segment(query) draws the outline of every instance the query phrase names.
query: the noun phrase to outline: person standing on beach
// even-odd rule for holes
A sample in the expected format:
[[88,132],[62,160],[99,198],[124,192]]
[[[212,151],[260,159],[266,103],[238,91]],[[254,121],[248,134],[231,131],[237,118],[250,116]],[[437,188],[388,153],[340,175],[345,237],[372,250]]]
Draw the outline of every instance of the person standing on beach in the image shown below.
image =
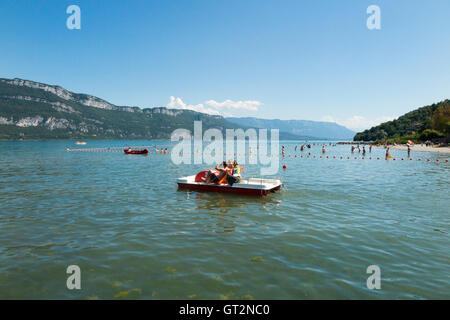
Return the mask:
[[371,153],[372,149],[372,145],[370,145],[369,148],[369,153]]
[[365,156],[366,152],[365,147],[364,145],[362,151],[363,149],[363,151],[362,155]]
[[407,144],[407,148],[408,158],[410,158],[410,155],[411,149],[409,144]]

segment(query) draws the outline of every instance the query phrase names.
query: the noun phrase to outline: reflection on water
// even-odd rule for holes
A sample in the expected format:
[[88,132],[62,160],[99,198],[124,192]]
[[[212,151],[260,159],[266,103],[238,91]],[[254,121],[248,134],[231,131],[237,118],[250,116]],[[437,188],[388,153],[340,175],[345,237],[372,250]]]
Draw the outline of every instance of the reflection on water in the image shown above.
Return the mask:
[[[280,159],[280,168],[284,163],[288,168],[277,173],[286,186],[282,191],[263,197],[177,190],[176,179],[206,169],[202,165],[176,166],[169,161],[170,155],[156,154],[131,156],[120,153],[65,152],[70,142],[2,142],[0,164],[0,298],[125,299],[210,299],[231,298],[235,299],[388,298],[450,298],[448,290],[450,283],[448,245],[450,223],[448,182],[450,177],[450,164],[444,162],[355,160],[339,159],[349,154],[349,146],[327,147],[327,155],[336,159],[320,159],[320,145],[309,150],[316,158],[285,157]],[[74,292],[66,289],[66,266],[77,263],[83,271],[82,291]],[[376,292],[366,289],[367,265],[378,264],[382,272],[382,290]],[[120,145],[149,145],[149,142],[109,142],[88,142],[90,148]],[[258,166],[248,165],[246,177],[259,176]],[[374,148],[371,157],[383,157],[385,150]],[[293,154],[294,147],[291,142],[284,142],[287,154]],[[393,150],[393,156],[402,157],[401,151]]]
[[[240,224],[241,214],[236,214],[238,211],[245,215],[245,207],[252,203],[263,207],[269,204],[276,205],[281,204],[282,200],[275,197],[258,197],[246,195],[239,195],[223,193],[200,192],[196,192],[180,189],[178,191],[185,194],[187,199],[195,199],[196,209],[201,212],[205,209],[205,214],[209,217],[216,217],[216,221],[212,222],[211,229],[218,233],[226,233],[236,231]],[[205,224],[209,224],[208,219],[205,219]],[[235,210],[240,208],[243,210]]]

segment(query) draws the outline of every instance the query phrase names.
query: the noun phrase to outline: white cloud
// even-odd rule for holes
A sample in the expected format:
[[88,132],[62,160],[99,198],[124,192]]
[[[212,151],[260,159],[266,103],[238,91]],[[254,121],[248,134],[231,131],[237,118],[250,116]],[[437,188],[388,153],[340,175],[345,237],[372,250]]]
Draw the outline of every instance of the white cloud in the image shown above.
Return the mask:
[[336,119],[329,115],[325,115],[327,116],[322,117],[321,121],[330,122],[334,122],[344,126],[352,130],[357,131],[361,131],[367,129],[385,122],[390,121],[396,119],[393,117],[381,117],[374,119],[367,119],[363,116],[355,115],[346,119]]
[[259,108],[262,104],[261,102],[257,101],[247,100],[249,101],[237,101],[229,100],[229,99],[222,102],[218,102],[214,100],[209,100],[205,102],[205,104],[216,109],[221,109],[225,108],[230,109],[239,109],[253,111],[258,111],[258,106]]
[[167,108],[178,109],[182,109],[191,110],[203,113],[214,115],[220,115],[220,113],[216,110],[210,108],[206,108],[203,104],[192,105],[188,105],[183,102],[181,98],[172,96],[171,95],[169,103],[167,104]]
[[331,116],[327,115],[323,117],[319,120],[321,121],[326,122],[336,122],[336,120]]
[[168,104],[167,105],[168,108],[177,109],[186,109],[209,114],[214,115],[232,116],[232,114],[228,112],[224,111],[224,109],[242,110],[253,111],[257,111],[258,107],[262,105],[262,103],[258,101],[240,101],[226,100],[222,102],[218,102],[214,100],[209,100],[202,104],[193,105],[189,105],[183,102],[181,98],[177,97],[171,96]]

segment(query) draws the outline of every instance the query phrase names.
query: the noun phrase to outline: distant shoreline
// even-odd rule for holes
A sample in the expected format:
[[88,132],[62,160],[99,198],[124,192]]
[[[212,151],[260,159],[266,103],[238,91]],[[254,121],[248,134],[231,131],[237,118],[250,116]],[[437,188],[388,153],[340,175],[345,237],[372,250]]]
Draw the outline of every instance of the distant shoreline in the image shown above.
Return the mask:
[[[411,152],[435,152],[439,153],[450,154],[450,147],[434,147],[422,145],[418,144],[420,145],[414,145],[410,146]],[[407,151],[407,146],[405,145],[389,145],[389,148],[398,150],[402,150]]]
[[151,139],[147,138],[137,139],[139,138],[125,139],[121,138],[115,139],[85,139],[82,138],[78,139],[30,139],[16,140],[0,139],[0,142],[71,142],[75,143],[77,141],[91,142],[95,142],[106,141],[104,142],[113,141],[141,141],[145,140],[150,141],[170,141],[170,138],[165,139],[159,138]]

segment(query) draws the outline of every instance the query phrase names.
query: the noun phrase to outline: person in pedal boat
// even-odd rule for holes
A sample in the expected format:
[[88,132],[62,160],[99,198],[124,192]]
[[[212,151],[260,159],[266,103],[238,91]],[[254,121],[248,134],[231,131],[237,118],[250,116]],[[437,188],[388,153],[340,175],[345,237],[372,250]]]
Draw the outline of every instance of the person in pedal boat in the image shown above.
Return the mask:
[[232,175],[235,176],[239,176],[240,174],[241,169],[238,164],[236,160],[235,159],[232,163]]
[[[223,178],[227,176],[228,171],[231,171],[231,168],[228,168],[228,165],[226,161],[223,161],[222,164],[218,164],[215,168],[215,170],[219,171],[219,174],[217,175],[211,170],[209,170],[205,179],[205,183],[210,184],[212,183],[219,184]],[[219,167],[222,165],[222,168]]]
[[239,183],[241,179],[240,173],[242,169],[243,168],[240,168],[236,160],[233,163],[229,162],[229,167],[232,168],[231,174],[227,173],[226,179],[228,184],[231,186],[235,183]]

